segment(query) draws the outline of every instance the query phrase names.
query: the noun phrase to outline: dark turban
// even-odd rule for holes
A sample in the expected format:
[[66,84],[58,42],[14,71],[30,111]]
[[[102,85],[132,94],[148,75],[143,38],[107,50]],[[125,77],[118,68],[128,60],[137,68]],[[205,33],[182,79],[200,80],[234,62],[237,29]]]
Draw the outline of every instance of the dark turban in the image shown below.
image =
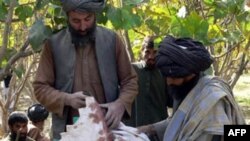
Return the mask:
[[61,0],[62,2],[63,9],[66,13],[73,10],[84,12],[98,12],[102,11],[105,6],[105,0]]
[[196,41],[190,38],[175,38],[171,36],[168,36],[160,43],[158,53],[156,57],[156,65],[160,70],[164,76],[175,77],[183,77],[189,75],[193,73],[197,74],[202,71],[204,71],[209,68],[213,61],[213,60],[209,53],[201,42]]
[[49,114],[49,113],[45,108],[45,107],[40,104],[35,104],[31,106],[28,108],[27,114],[30,120],[34,122],[37,122],[46,120]]

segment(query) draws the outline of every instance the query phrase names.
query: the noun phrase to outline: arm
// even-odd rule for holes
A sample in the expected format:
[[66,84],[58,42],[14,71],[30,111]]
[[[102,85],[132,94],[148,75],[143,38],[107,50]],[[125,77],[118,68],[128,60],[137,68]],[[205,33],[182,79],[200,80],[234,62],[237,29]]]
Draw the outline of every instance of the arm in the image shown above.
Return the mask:
[[136,74],[130,62],[125,48],[118,36],[116,38],[116,53],[117,71],[120,87],[120,92],[119,96],[117,100],[113,102],[105,104],[101,104],[100,106],[104,108],[107,108],[108,110],[105,116],[105,121],[106,119],[107,124],[111,129],[113,128],[117,128],[123,116],[125,111],[126,111],[127,115],[130,115],[131,113],[132,102],[133,102],[135,97],[138,93],[137,75]]
[[33,82],[35,97],[36,95],[37,100],[46,107],[49,111],[59,115],[60,116],[64,115],[63,114],[64,106],[70,106],[76,109],[80,107],[84,107],[85,105],[85,101],[84,101],[86,96],[83,95],[83,92],[76,92],[73,94],[69,94],[65,92],[60,91],[54,88],[55,78],[55,71],[53,57],[52,51],[48,41],[47,41],[42,51],[40,60],[39,65],[34,83]]
[[164,134],[168,124],[168,119],[164,119],[166,120],[163,120],[153,124],[150,124],[142,126],[137,127],[139,133],[145,133],[148,137],[153,136],[158,136],[159,139],[162,140],[164,136]]
[[131,110],[132,104],[135,98],[138,93],[138,85],[137,81],[138,81],[137,75],[133,67],[132,66],[127,53],[126,49],[124,45],[118,36],[117,35],[116,42],[116,52],[117,64],[118,76],[120,84],[120,93],[119,97],[117,101],[120,101],[124,106],[128,115],[131,115]]
[[52,51],[49,45],[49,42],[47,41],[41,53],[41,55],[38,69],[37,70],[36,76],[33,84],[34,90],[35,95],[38,101],[46,107],[49,111],[57,114],[62,116],[64,107],[64,103],[66,95],[66,93],[60,91],[55,89],[54,87],[55,77],[55,71],[53,58]]

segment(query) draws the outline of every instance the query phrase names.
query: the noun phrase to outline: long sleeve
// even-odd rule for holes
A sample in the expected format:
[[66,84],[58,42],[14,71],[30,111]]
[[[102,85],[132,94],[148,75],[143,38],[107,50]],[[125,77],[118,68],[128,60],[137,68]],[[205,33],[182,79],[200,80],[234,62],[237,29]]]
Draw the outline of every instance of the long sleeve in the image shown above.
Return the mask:
[[65,92],[62,92],[54,88],[55,76],[55,71],[53,57],[51,49],[48,42],[46,42],[44,47],[42,51],[40,60],[35,79],[33,84],[34,88],[34,92],[36,97],[38,101],[46,107],[49,111],[57,114],[60,116],[62,116],[63,112],[66,94]]
[[131,110],[132,104],[135,98],[138,93],[138,82],[137,84],[138,79],[135,71],[131,64],[130,60],[129,60],[127,52],[124,45],[118,36],[117,35],[116,42],[116,55],[117,63],[118,77],[120,84],[120,94],[118,100],[119,101],[120,101],[124,104],[126,111],[130,116],[131,114]]

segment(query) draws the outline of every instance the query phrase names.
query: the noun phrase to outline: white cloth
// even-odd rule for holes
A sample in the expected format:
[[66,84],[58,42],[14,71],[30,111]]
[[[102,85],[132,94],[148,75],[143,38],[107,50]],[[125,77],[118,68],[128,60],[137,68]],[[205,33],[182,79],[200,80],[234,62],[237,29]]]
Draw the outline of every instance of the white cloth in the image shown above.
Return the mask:
[[148,137],[143,133],[139,134],[138,135],[137,130],[136,128],[125,126],[122,122],[117,129],[110,131],[109,130],[104,120],[104,116],[102,111],[100,107],[93,97],[90,97],[86,98],[86,107],[84,108],[80,108],[79,110],[79,114],[80,116],[77,122],[73,125],[67,125],[66,130],[68,131],[66,132],[61,133],[61,141],[82,141],[84,138],[84,141],[95,141],[99,140],[112,141],[149,141]]

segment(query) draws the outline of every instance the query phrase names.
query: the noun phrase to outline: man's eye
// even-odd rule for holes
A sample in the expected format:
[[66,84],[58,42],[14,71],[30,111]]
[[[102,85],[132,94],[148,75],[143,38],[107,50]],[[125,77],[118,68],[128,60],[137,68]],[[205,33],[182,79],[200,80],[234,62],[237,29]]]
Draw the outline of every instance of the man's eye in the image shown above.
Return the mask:
[[90,18],[86,18],[85,21],[90,21]]
[[77,20],[73,20],[74,23],[79,23],[81,21]]

